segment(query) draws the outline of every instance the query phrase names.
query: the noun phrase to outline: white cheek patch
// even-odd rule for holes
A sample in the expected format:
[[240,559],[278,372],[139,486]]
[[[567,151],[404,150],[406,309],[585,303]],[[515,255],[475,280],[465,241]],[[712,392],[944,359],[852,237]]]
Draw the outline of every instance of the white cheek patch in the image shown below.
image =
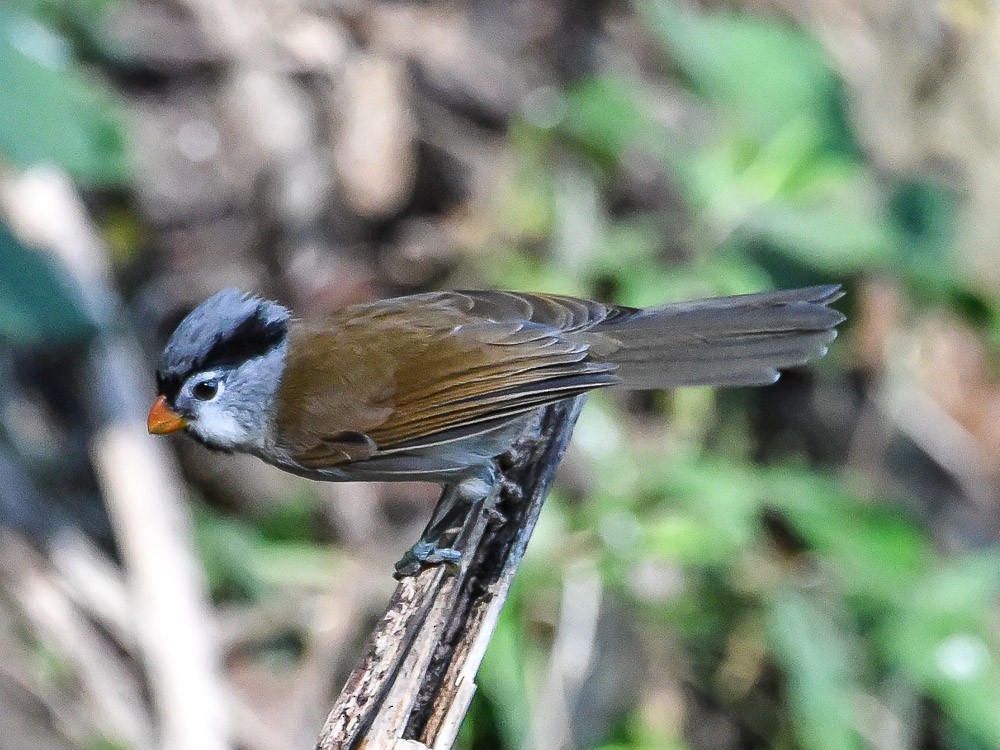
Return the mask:
[[190,429],[206,441],[223,448],[235,448],[245,443],[248,438],[246,428],[242,425],[230,414],[210,403],[204,403],[198,411],[196,419],[190,421]]

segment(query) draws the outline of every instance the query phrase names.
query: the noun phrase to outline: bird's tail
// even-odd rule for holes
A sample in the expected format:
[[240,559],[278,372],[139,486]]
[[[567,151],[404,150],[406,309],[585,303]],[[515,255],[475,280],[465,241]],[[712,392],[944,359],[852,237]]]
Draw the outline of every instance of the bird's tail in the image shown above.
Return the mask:
[[843,295],[838,284],[806,288],[672,303],[643,310],[635,314],[610,319],[591,330],[601,335],[606,345],[592,345],[591,352],[595,359],[610,361],[620,366],[615,373],[627,388],[670,389],[681,386],[703,385],[724,386],[767,385],[778,380],[780,369],[800,365],[825,354],[829,344],[837,335],[835,327],[846,318],[828,305]]

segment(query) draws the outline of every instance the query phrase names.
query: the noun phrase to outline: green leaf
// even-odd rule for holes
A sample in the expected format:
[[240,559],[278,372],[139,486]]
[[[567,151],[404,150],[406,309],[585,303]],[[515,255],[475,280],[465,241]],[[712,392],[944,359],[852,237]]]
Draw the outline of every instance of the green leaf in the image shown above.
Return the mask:
[[567,112],[560,131],[571,138],[598,161],[613,162],[641,139],[655,132],[651,119],[640,103],[642,99],[630,84],[619,79],[607,77],[586,79],[567,92],[566,100]]
[[86,750],[129,750],[130,745],[122,741],[113,740],[108,738],[100,738],[95,740],[89,741],[86,745]]
[[289,586],[322,588],[336,572],[337,554],[330,548],[308,543],[287,541],[269,542],[257,528],[241,520],[225,517],[204,506],[196,506],[195,536],[212,591],[216,597],[243,600],[256,600],[272,587]]
[[671,1],[657,1],[640,4],[640,10],[648,25],[697,93],[718,104],[761,134],[775,132],[791,120],[805,114],[826,125],[834,125],[829,115],[835,109],[840,86],[820,45],[805,33],[786,23],[747,13],[724,12],[698,13],[685,4]]
[[[754,475],[741,469],[710,462],[677,462],[663,469],[670,474],[665,477],[667,498],[681,505],[700,524],[707,526],[714,538],[713,545],[724,545],[730,549],[747,548],[760,536],[757,521],[761,500],[758,484]],[[652,473],[650,467],[645,467],[645,471]]]
[[919,684],[957,724],[992,747],[1000,749],[1000,725],[997,721],[997,712],[1000,705],[1000,665],[992,619],[996,596],[1000,586],[1000,554],[994,552],[966,559],[930,574],[915,590],[884,630],[882,645],[889,659]]
[[86,340],[96,331],[95,325],[86,311],[82,300],[70,278],[46,253],[22,245],[8,227],[0,222],[0,332],[0,336],[19,345],[64,344]]
[[477,681],[483,693],[492,703],[497,719],[498,728],[504,740],[504,747],[514,748],[524,746],[527,728],[523,718],[531,714],[525,683],[524,669],[527,656],[522,628],[517,611],[516,585],[501,615],[477,677]]
[[643,520],[641,546],[652,555],[686,564],[703,566],[721,565],[730,559],[736,548],[728,539],[721,538],[714,527],[689,516],[680,514],[671,514],[661,518]]
[[853,750],[862,746],[855,725],[852,702],[853,694],[858,690],[852,683],[849,666],[848,650],[829,613],[820,611],[813,601],[796,592],[789,590],[777,595],[770,604],[767,633],[771,649],[783,669],[787,683],[787,695],[794,721],[794,729],[804,750]]
[[892,230],[882,218],[849,202],[817,199],[808,203],[775,200],[759,207],[750,213],[740,229],[740,234],[747,239],[768,244],[809,267],[831,274],[858,273],[871,268],[887,267],[896,255],[897,242]]
[[889,209],[901,237],[906,243],[906,253],[901,257],[910,273],[935,281],[938,285],[948,282],[955,273],[951,261],[951,256],[956,243],[958,200],[954,192],[941,185],[929,181],[913,180],[897,186],[889,201]]
[[770,474],[769,490],[772,504],[780,509],[818,557],[834,567],[846,591],[874,599],[881,606],[892,606],[910,599],[913,588],[931,564],[931,550],[919,530],[898,515],[848,495],[832,480],[797,472],[776,470]]
[[29,15],[0,9],[0,91],[4,91],[4,104],[0,109],[0,154],[20,169],[43,163],[54,164],[65,170],[76,180],[89,186],[123,183],[129,172],[121,112],[110,92],[81,72],[74,64],[69,46],[61,36]]

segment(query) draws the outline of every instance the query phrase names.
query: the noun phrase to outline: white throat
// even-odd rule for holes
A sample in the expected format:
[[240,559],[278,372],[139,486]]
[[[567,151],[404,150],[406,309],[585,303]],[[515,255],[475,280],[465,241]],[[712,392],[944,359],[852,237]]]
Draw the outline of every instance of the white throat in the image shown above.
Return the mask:
[[198,418],[189,423],[190,429],[200,438],[221,449],[227,450],[246,449],[255,442],[244,425],[234,415],[224,410],[210,407],[200,409]]

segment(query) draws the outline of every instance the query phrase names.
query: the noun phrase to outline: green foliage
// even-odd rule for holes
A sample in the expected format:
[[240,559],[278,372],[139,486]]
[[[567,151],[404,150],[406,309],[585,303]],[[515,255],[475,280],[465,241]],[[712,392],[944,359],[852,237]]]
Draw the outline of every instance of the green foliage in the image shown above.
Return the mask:
[[1000,584],[1000,556],[995,553],[959,560],[939,568],[915,584],[883,632],[882,645],[888,658],[940,704],[955,722],[990,747],[1000,747],[1000,725],[996,720],[996,708],[1000,703],[1000,667],[996,660],[997,646],[992,614]]
[[213,595],[218,598],[251,601],[258,599],[267,592],[281,586],[309,587],[322,588],[331,575],[336,575],[337,553],[302,538],[294,539],[288,530],[288,515],[280,511],[261,523],[264,528],[240,519],[225,517],[204,506],[197,508],[196,540]]
[[94,331],[94,325],[77,291],[63,270],[56,265],[49,256],[36,249],[24,246],[4,224],[0,223],[0,329],[0,338],[20,345],[67,344],[86,340]]
[[37,17],[17,9],[0,7],[0,91],[4,91],[4,105],[0,110],[0,155],[19,169],[46,163],[56,164],[84,185],[120,184],[128,177],[129,169],[121,113],[115,100],[105,88],[74,63],[74,54],[67,40]]
[[[659,403],[673,414],[671,446],[625,441],[609,401],[592,397],[575,435],[589,467],[590,495],[573,506],[552,498],[521,575],[535,583],[516,589],[483,670],[481,697],[508,726],[540,685],[547,636],[531,631],[527,613],[551,607],[551,589],[560,585],[552,562],[598,556],[605,583],[630,600],[650,639],[678,638],[690,660],[681,678],[711,695],[748,726],[761,746],[824,750],[864,748],[881,710],[889,710],[915,734],[928,725],[948,747],[1000,748],[1000,666],[993,619],[1000,582],[998,551],[946,555],[936,547],[926,526],[900,512],[898,500],[859,477],[835,477],[832,467],[807,469],[793,452],[780,466],[762,467],[746,455],[751,436],[745,414],[729,413],[707,434],[721,406],[711,391],[691,389]],[[839,80],[817,41],[782,20],[734,12],[705,12],[672,0],[651,0],[638,9],[702,127],[665,115],[661,93],[607,75],[579,81],[563,91],[563,119],[551,126],[518,125],[513,132],[524,159],[504,205],[509,244],[497,249],[504,261],[482,269],[496,284],[594,294],[610,289],[620,302],[641,305],[679,298],[878,274],[899,278],[917,297],[949,305],[996,340],[1000,306],[970,291],[950,264],[959,203],[952,189],[925,179],[894,180],[873,170],[854,141]],[[677,205],[666,217],[659,208],[610,209],[636,161],[660,168]],[[681,747],[680,732],[653,728],[637,712],[606,748]],[[677,575],[678,583],[666,592],[635,587],[635,572],[649,566]],[[771,713],[753,704],[770,669],[780,675],[779,705]],[[760,651],[760,662],[743,685],[730,674],[741,648]],[[574,226],[578,235],[594,238],[567,261],[559,247]],[[523,735],[505,730],[505,748],[525,747]],[[941,721],[926,718],[926,705],[941,713]]]
[[[627,250],[628,260],[647,261],[644,274],[618,274],[624,284],[646,278],[663,295],[665,276],[652,265],[666,232],[679,236],[712,264],[718,264],[720,249],[732,254],[743,271],[733,284],[702,284],[704,292],[755,289],[766,273],[782,284],[878,269],[898,271],[915,284],[933,277],[937,291],[962,287],[947,263],[955,222],[955,201],[946,189],[929,183],[887,184],[866,163],[848,127],[841,85],[816,40],[784,22],[744,13],[700,13],[679,2],[657,0],[640,4],[641,15],[703,110],[704,127],[672,123],[653,107],[659,96],[637,83],[607,76],[583,80],[564,92],[564,115],[556,127],[519,127],[514,134],[527,159],[508,199],[507,225],[538,240],[559,231],[561,175],[574,174],[574,184],[591,182],[598,192],[614,187],[626,162],[637,155],[658,161],[671,176],[688,211],[683,224],[666,227],[654,220],[648,222],[638,243],[627,235],[637,227],[633,218],[624,226],[602,215],[594,221],[608,238],[597,246]],[[560,152],[568,147],[577,159],[568,162]],[[601,259],[601,252],[587,254],[589,262]],[[601,269],[584,268],[592,278]],[[544,277],[544,269],[536,269],[535,280]]]
[[849,139],[838,116],[840,84],[818,42],[800,30],[784,22],[744,13],[701,14],[683,3],[655,1],[642,3],[639,8],[651,31],[659,38],[683,77],[701,97],[712,102],[736,127],[748,129],[766,138],[785,129],[790,123],[806,118],[822,135],[825,144],[836,149]]
[[863,746],[856,727],[853,703],[854,682],[848,670],[848,647],[843,641],[843,633],[832,613],[821,610],[814,599],[787,589],[776,596],[768,607],[767,632],[770,647],[786,676],[791,714],[801,747],[811,750],[854,750]]
[[111,740],[104,738],[93,741],[87,745],[87,750],[128,750],[129,746],[121,742]]
[[[677,691],[697,692],[751,737],[741,745],[808,750],[853,750],[867,745],[881,712],[890,712],[910,732],[932,731],[935,747],[1000,749],[1000,661],[995,622],[1000,566],[998,550],[944,552],[923,520],[909,517],[884,486],[828,466],[813,465],[793,448],[775,465],[762,465],[750,456],[753,432],[745,401],[722,401],[709,389],[690,389],[642,404],[647,412],[672,418],[670,436],[639,439],[648,426],[604,394],[593,397],[577,429],[576,447],[585,457],[581,491],[551,497],[478,677],[479,697],[461,737],[466,747],[516,750],[529,744],[527,723],[544,687],[565,571],[582,559],[600,571],[602,588],[642,635],[641,644]],[[636,12],[659,53],[651,80],[605,70],[553,92],[551,120],[515,122],[506,136],[520,158],[499,198],[500,239],[481,265],[476,283],[595,296],[641,306],[668,300],[886,274],[901,281],[915,299],[947,304],[991,340],[1000,341],[1000,300],[983,298],[952,267],[961,198],[950,187],[922,177],[895,178],[874,167],[854,139],[842,84],[818,40],[782,18],[725,10],[707,11],[679,0],[641,0]],[[82,61],[85,57],[124,55],[101,39],[101,15],[113,0],[16,0],[0,6],[0,159],[16,168],[54,163],[86,186],[118,185],[130,177],[120,104]],[[338,557],[312,536],[314,505],[306,497],[289,499],[250,521],[196,506],[197,541],[215,598],[253,603],[283,587],[323,587],[338,571]],[[23,245],[0,225],[0,337],[21,344],[85,342],[94,330],[84,305],[48,257]],[[688,716],[664,717],[645,705],[632,707],[596,746],[604,750],[684,750]],[[122,249],[136,246],[141,229],[128,211],[104,216],[111,236]],[[41,652],[42,672],[65,680],[67,667]],[[656,649],[684,654],[672,662]]]
[[[861,748],[865,703],[919,704],[923,697],[934,700],[960,731],[990,747],[1000,747],[994,708],[1000,703],[1000,667],[991,619],[1000,580],[1000,556],[993,553],[948,559],[936,552],[920,527],[897,514],[846,493],[838,483],[812,473],[784,468],[767,469],[706,459],[668,459],[648,450],[637,456],[632,452],[594,457],[597,475],[609,478],[590,503],[570,514],[572,529],[563,533],[564,544],[555,559],[588,553],[597,544],[581,544],[580,535],[592,536],[625,507],[635,514],[639,535],[630,543],[604,546],[606,578],[628,592],[630,572],[649,560],[682,565],[686,588],[663,604],[636,600],[651,629],[674,628],[708,674],[719,674],[725,641],[747,617],[762,619],[767,657],[783,672],[791,729],[800,748]],[[514,629],[532,586],[518,588],[485,664],[482,684],[484,695],[516,716],[523,708],[523,695],[511,688],[524,682],[510,673],[515,664],[532,664],[531,651]],[[765,519],[776,512],[787,522],[804,548],[789,558],[771,540]],[[621,478],[631,479],[636,485],[622,487]],[[528,579],[544,573],[528,569]],[[509,747],[524,746],[511,737]]]
[[540,654],[531,652],[530,644],[525,642],[522,629],[524,613],[518,611],[517,602],[522,600],[519,593],[523,587],[523,581],[518,581],[514,587],[511,605],[502,613],[485,659],[480,684],[482,690],[489,695],[495,714],[495,722],[505,747],[516,748],[525,746],[528,731],[523,718],[530,715],[530,709],[525,672],[531,662],[538,666]]
[[896,230],[876,198],[878,190],[844,125],[841,88],[817,42],[800,30],[777,21],[749,15],[726,13],[702,15],[676,2],[651,2],[641,6],[650,28],[662,41],[666,51],[690,83],[694,92],[712,104],[713,112],[726,119],[726,127],[694,157],[687,186],[697,206],[711,222],[736,235],[739,242],[761,246],[792,255],[794,261],[822,272],[852,272],[887,261],[897,250]]
[[[18,169],[44,164],[58,166],[85,186],[120,184],[129,174],[120,108],[113,96],[76,63],[70,42],[44,21],[52,18],[52,3],[23,1],[0,6],[0,89],[3,93],[3,104],[0,108],[0,161]],[[23,245],[5,225],[0,227],[0,338],[23,346],[64,345],[88,340],[96,327],[74,283],[50,256]],[[76,4],[74,13],[98,13],[98,4]]]

